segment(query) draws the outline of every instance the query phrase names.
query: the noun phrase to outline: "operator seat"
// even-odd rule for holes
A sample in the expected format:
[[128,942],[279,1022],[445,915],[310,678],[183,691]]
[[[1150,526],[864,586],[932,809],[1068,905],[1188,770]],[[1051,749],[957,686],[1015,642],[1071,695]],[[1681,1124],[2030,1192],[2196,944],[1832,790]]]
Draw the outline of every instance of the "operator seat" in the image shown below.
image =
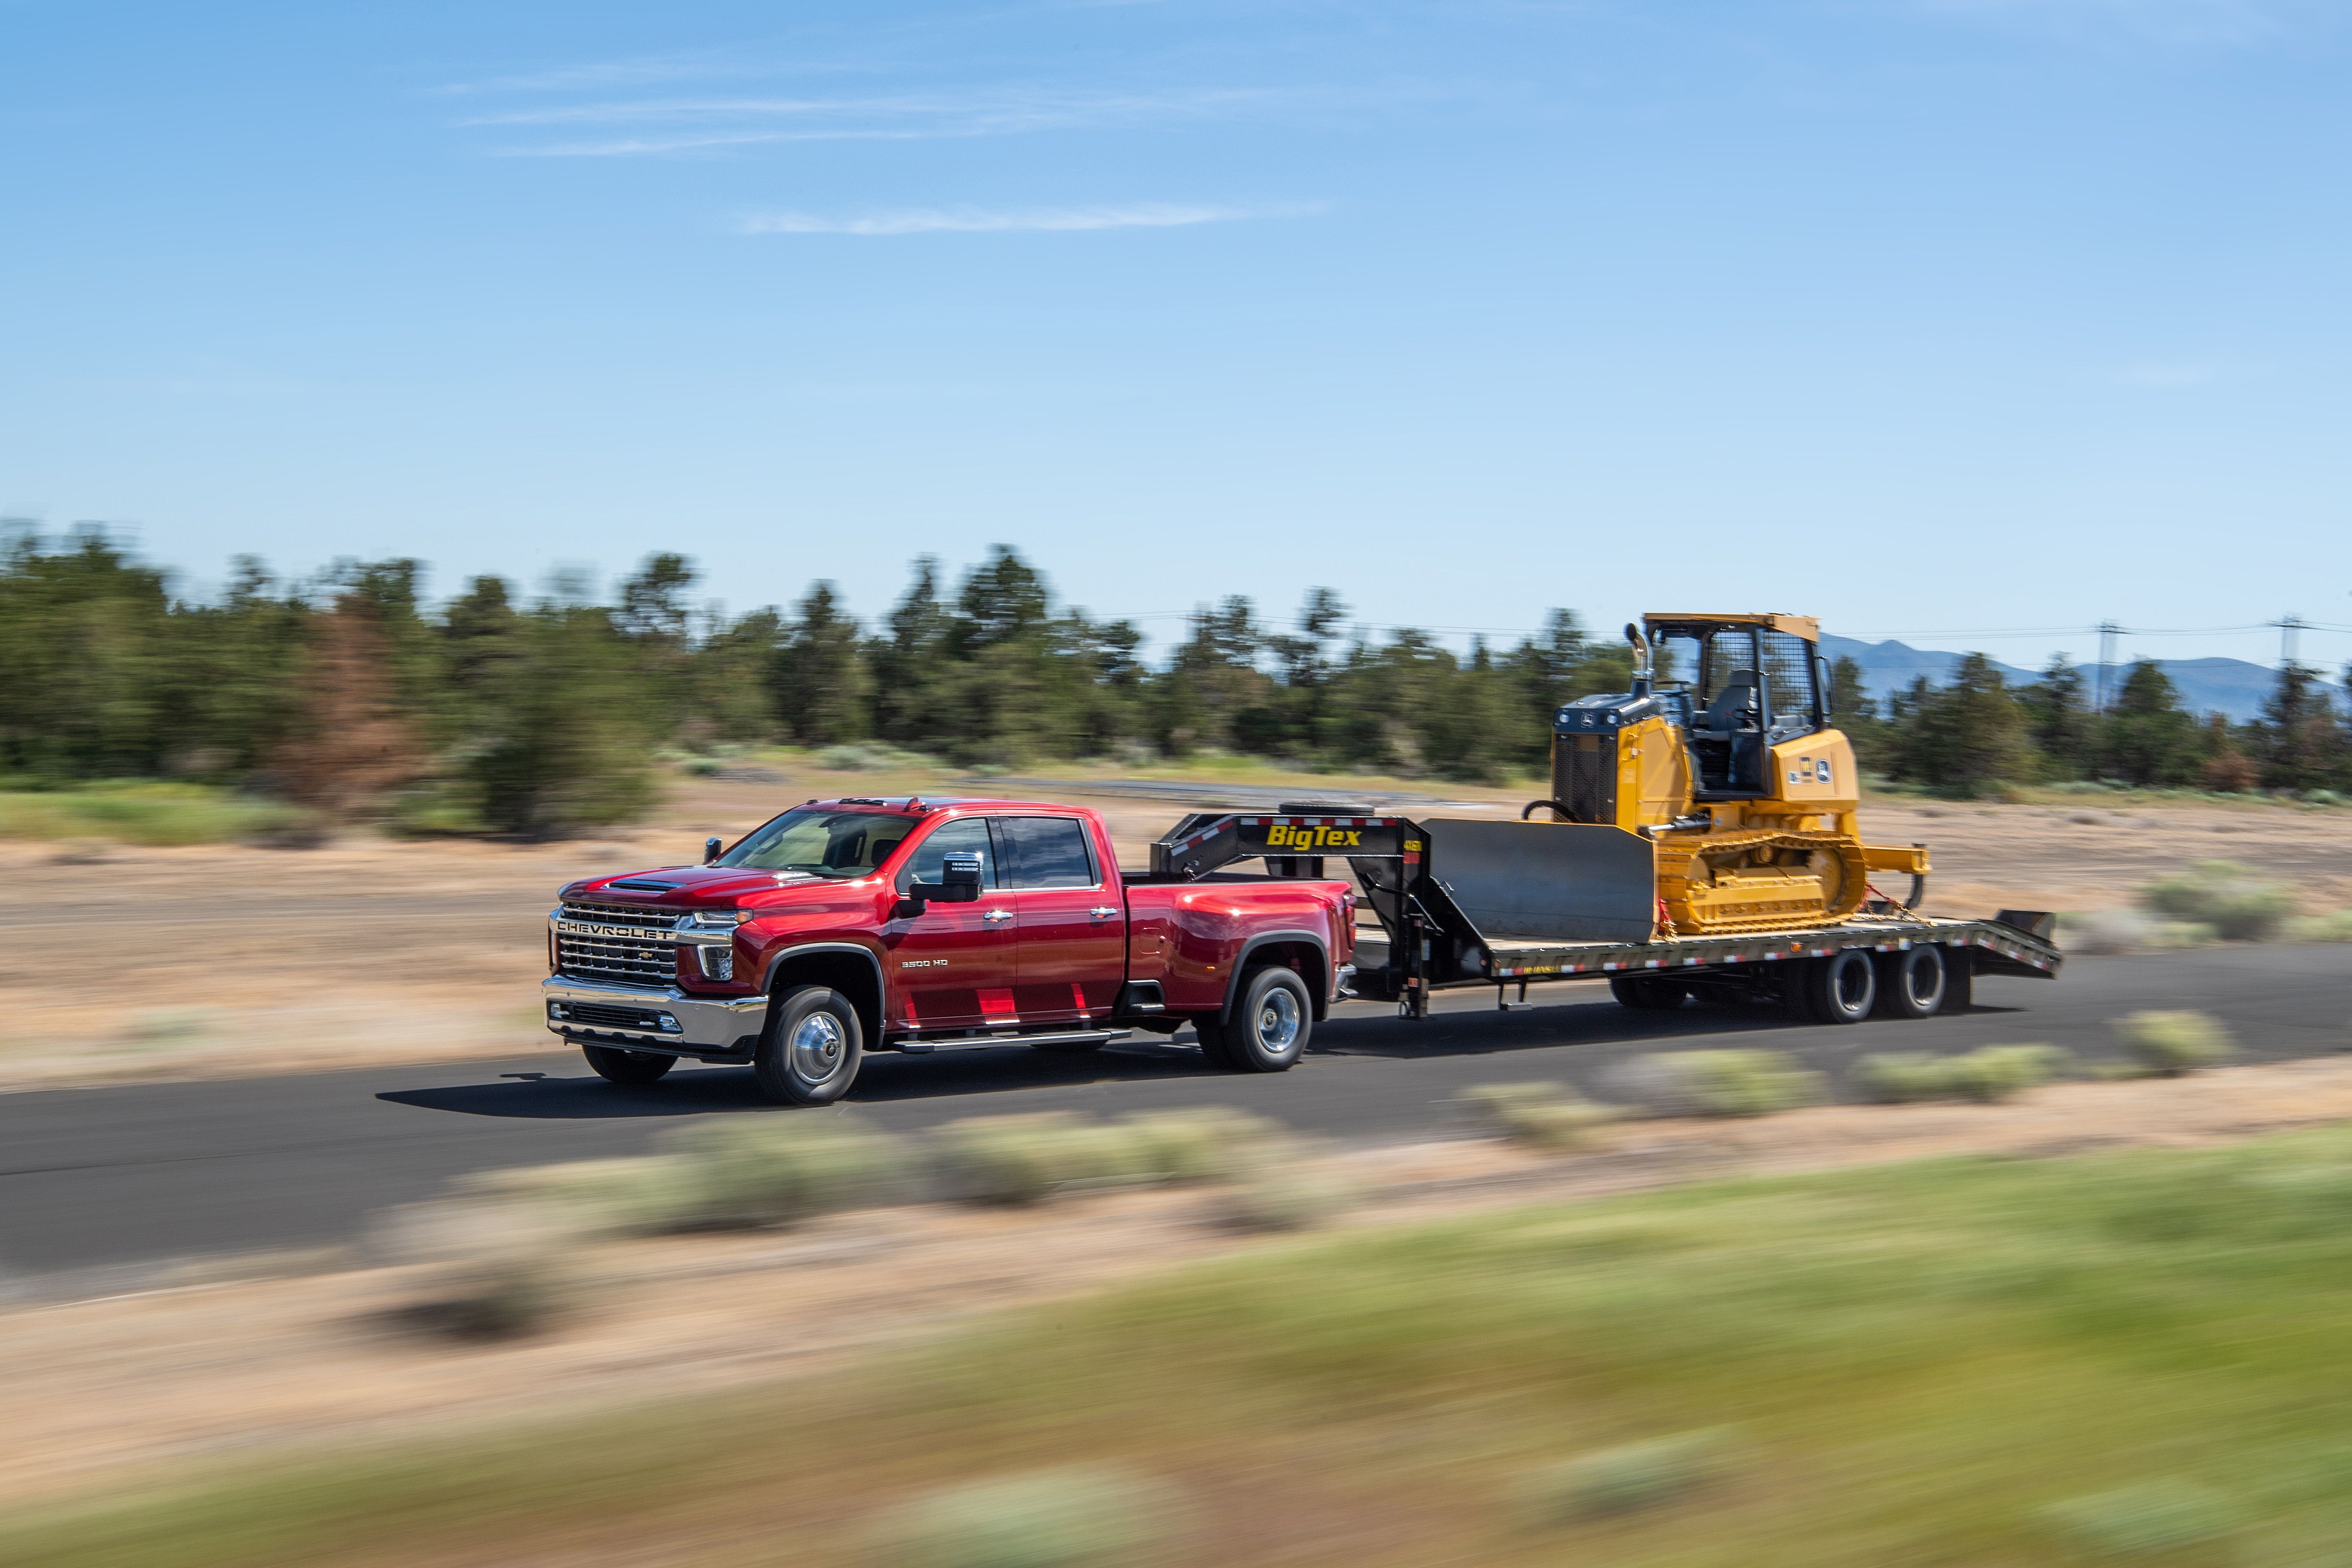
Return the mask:
[[1753,669],[1736,669],[1693,724],[1690,745],[1695,771],[1702,792],[1754,794],[1763,791],[1763,744],[1759,673]]

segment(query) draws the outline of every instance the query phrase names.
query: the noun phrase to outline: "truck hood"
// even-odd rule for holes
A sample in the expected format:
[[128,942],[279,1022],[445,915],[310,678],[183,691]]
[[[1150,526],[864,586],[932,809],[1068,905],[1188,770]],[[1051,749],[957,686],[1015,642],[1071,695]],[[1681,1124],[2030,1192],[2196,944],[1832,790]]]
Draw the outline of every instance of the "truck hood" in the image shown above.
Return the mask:
[[566,900],[593,899],[681,910],[732,902],[758,893],[772,894],[782,888],[833,885],[830,879],[805,874],[708,866],[691,866],[657,868],[583,879],[566,885],[560,895]]

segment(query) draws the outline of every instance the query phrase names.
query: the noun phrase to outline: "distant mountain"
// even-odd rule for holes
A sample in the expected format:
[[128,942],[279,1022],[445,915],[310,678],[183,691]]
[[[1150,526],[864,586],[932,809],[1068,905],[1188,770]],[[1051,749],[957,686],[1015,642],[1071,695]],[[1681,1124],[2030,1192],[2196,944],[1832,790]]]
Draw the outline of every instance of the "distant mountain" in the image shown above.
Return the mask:
[[[2184,706],[2198,713],[2218,710],[2237,722],[2253,719],[2275,684],[2275,668],[2229,658],[2157,661],[2179,689]],[[1924,674],[1933,685],[1947,684],[1962,654],[1915,648],[1897,641],[1872,643],[1824,634],[1820,644],[1830,658],[1851,658],[1863,668],[1867,693],[1875,698],[1906,688]],[[1996,662],[1995,666],[2012,685],[2037,680],[2038,672]],[[2085,664],[2083,668],[2086,697],[2097,689],[2098,667]],[[2111,690],[2128,671],[2128,666],[2117,666],[2110,675]]]

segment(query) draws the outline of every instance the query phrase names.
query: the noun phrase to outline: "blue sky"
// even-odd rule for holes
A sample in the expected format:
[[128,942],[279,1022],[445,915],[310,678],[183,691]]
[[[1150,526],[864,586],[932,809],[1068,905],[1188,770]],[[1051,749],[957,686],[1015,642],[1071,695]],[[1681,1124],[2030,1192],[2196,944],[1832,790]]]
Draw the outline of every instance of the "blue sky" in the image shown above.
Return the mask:
[[[1564,604],[1607,626],[1646,608],[1777,608],[2032,665],[2101,617],[2150,629],[2250,626],[2286,613],[2352,626],[2352,13],[2319,0],[1763,0],[1710,3],[1017,4],[175,5],[0,0],[0,510],[118,523],[201,585],[240,549],[307,571],[339,554],[424,556],[442,593],[479,570],[541,584],[558,563],[612,576],[656,547],[687,551],[738,611],[834,578],[862,614],[885,610],[918,553],[969,562],[1004,540],[1048,568],[1066,599],[1170,633],[1196,601],[1245,592],[1284,621],[1309,584],[1337,586],[1368,624],[1521,629]],[[2136,651],[2274,658],[2275,633],[2135,638]],[[2310,633],[2305,658],[2352,658],[2352,635]]]

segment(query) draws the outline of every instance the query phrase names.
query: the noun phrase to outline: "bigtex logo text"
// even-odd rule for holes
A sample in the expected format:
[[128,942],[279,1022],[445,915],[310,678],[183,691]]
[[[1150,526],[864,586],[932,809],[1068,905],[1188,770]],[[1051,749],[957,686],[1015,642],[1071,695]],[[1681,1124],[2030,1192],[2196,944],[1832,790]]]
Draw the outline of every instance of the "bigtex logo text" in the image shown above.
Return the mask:
[[1268,828],[1267,842],[1268,847],[1360,847],[1360,829],[1345,829],[1324,826],[1310,827],[1275,825]]

